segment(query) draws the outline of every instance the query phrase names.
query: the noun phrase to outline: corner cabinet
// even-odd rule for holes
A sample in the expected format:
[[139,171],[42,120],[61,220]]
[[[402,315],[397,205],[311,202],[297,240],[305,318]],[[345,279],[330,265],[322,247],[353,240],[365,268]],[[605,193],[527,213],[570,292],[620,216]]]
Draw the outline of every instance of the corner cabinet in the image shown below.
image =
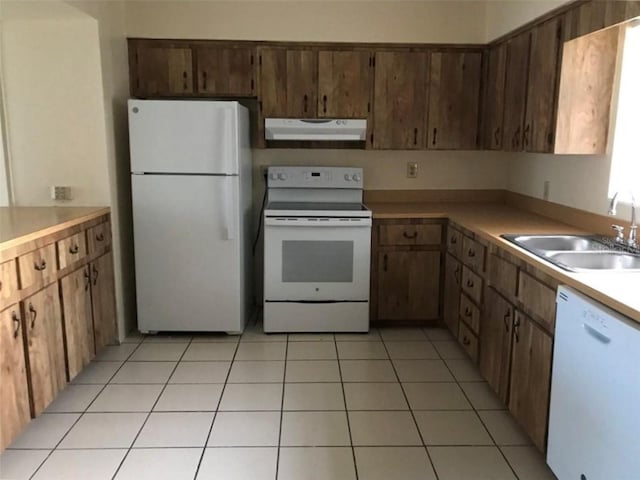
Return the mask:
[[392,324],[435,323],[441,318],[440,307],[440,287],[442,268],[443,249],[442,245],[443,226],[440,221],[432,220],[407,219],[403,220],[375,220],[373,230],[372,253],[372,275],[370,311],[372,321]]

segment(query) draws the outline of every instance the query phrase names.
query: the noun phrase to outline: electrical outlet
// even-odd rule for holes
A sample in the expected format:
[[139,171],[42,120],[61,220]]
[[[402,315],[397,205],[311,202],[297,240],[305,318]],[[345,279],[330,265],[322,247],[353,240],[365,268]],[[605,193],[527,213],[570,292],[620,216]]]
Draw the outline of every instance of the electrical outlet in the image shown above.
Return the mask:
[[418,164],[415,162],[408,162],[407,165],[407,178],[416,178],[418,174]]
[[551,181],[547,180],[544,182],[543,193],[543,198],[546,202],[547,201],[549,200],[550,190],[550,182]]
[[71,200],[71,187],[67,186],[51,186],[51,199],[56,201]]

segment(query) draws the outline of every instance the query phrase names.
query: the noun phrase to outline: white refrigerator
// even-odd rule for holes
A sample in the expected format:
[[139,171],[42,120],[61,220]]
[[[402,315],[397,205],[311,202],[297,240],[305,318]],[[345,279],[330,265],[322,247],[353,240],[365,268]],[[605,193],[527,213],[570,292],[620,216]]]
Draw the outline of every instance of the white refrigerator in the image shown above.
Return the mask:
[[144,333],[163,331],[241,332],[252,312],[251,251],[251,157],[249,139],[249,117],[247,109],[235,102],[156,100],[128,100],[129,123],[138,329]]

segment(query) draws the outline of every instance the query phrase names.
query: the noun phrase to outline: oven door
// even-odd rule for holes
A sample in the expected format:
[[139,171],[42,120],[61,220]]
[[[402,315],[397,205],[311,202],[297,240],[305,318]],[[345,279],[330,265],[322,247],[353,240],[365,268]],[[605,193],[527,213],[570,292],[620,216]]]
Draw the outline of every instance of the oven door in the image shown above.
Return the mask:
[[265,217],[264,288],[264,301],[307,301],[312,302],[369,301],[370,275],[371,218],[295,218]]

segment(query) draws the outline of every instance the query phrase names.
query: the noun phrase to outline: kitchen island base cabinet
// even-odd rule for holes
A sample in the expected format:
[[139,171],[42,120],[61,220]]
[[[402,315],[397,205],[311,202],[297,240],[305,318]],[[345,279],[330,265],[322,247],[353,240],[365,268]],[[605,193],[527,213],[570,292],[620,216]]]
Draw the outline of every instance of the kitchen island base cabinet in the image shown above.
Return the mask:
[[2,373],[2,383],[0,387],[0,451],[4,450],[8,445],[22,430],[28,423],[30,419],[30,409],[23,335],[23,323],[18,304],[15,304],[0,312],[0,366]]
[[93,325],[95,337],[95,349],[98,353],[104,346],[115,343],[117,332],[115,309],[115,296],[113,279],[114,277],[112,252],[101,256],[90,265],[91,273],[91,296],[93,315]]
[[57,283],[53,283],[44,289],[23,301],[23,307],[26,335],[29,382],[32,399],[33,415],[39,415],[66,385],[66,372],[62,322],[59,296]]

